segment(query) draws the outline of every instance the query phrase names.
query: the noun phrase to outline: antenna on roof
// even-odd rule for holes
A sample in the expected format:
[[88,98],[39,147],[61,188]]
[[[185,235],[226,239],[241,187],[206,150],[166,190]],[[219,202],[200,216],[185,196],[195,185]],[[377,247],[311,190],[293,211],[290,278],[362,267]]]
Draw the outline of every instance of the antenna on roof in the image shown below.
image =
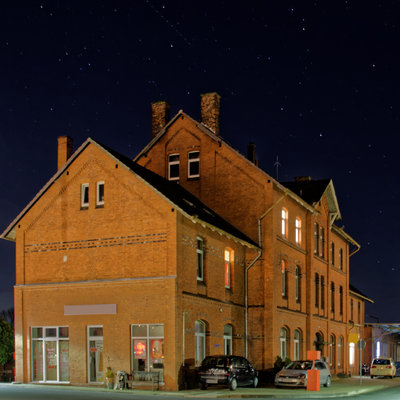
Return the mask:
[[276,168],[276,179],[279,180],[279,168],[281,165],[278,158],[278,154],[276,157],[276,163],[275,161],[274,165]]

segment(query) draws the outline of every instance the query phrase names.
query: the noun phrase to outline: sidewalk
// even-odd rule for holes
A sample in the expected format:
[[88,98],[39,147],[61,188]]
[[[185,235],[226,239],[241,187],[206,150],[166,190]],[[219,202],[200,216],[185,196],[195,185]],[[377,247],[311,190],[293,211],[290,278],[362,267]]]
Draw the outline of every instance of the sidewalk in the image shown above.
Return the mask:
[[[170,396],[188,398],[256,398],[264,397],[271,398],[328,398],[347,397],[377,391],[396,386],[400,386],[400,377],[392,379],[382,378],[371,379],[368,377],[363,377],[361,386],[359,377],[345,378],[341,379],[333,377],[332,384],[329,388],[322,387],[319,392],[306,391],[304,388],[279,388],[271,387],[249,388],[243,387],[233,391],[223,387],[216,387],[205,390],[196,389],[176,392],[143,390],[137,389],[129,390],[114,390],[113,393],[123,393],[130,392],[134,395],[143,395],[159,397],[168,397]],[[63,390],[98,391],[111,391],[103,387],[89,387],[85,386],[81,387],[76,386],[50,385],[26,384],[20,384],[24,386],[47,387]],[[11,385],[8,383],[0,383],[0,385]]]

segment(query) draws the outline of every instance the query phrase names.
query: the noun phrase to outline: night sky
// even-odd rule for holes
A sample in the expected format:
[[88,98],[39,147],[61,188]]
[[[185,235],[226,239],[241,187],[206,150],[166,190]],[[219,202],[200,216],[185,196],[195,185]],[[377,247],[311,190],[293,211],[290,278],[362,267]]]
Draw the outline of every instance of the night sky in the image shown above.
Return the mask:
[[[400,258],[398,252],[400,242],[399,203],[400,199],[398,153],[399,139],[400,1],[285,1],[162,1],[158,0],[110,1],[14,1],[0,4],[0,231],[4,230],[56,171],[57,136],[64,135],[73,137],[75,150],[87,137],[91,137],[132,158],[151,140],[150,102],[164,99],[171,104],[172,116],[180,109],[200,120],[200,93],[216,91],[221,95],[221,136],[242,154],[246,154],[248,141],[256,142],[259,166],[276,178],[275,160],[279,157],[279,181],[286,181],[302,175],[333,179],[346,232],[361,244],[361,250],[351,258],[351,283],[376,302],[367,308],[367,320],[385,322],[400,322]],[[14,243],[0,240],[0,310],[12,306],[15,277]]]

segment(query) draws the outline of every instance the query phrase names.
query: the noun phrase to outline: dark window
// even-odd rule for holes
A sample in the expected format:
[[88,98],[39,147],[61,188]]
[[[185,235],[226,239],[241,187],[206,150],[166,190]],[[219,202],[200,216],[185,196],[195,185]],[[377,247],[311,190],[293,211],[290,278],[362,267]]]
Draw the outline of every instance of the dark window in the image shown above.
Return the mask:
[[344,287],[340,286],[339,291],[339,307],[340,307],[339,311],[342,316],[343,312],[343,288]]
[[319,276],[316,272],[315,277],[315,306],[318,307],[319,307]]
[[196,248],[197,256],[197,280],[199,281],[203,281],[204,279],[204,243],[202,238],[198,237],[197,238],[197,250]]
[[331,312],[333,312],[334,314],[335,308],[335,286],[334,282],[331,282]]
[[318,223],[314,223],[314,254],[319,254],[319,227]]
[[200,175],[200,160],[199,151],[193,151],[195,152],[190,152],[188,155],[188,177],[190,178],[199,177]]
[[325,301],[325,291],[324,276],[322,276],[320,277],[321,289],[321,309],[324,309]]
[[171,180],[179,180],[179,165],[180,163],[179,158],[179,154],[172,154],[168,156],[168,179]]
[[324,258],[325,256],[325,232],[323,227],[320,227],[320,243],[319,254],[321,258]]
[[331,242],[331,252],[330,256],[331,260],[331,265],[334,265],[335,263],[335,246],[334,242]]

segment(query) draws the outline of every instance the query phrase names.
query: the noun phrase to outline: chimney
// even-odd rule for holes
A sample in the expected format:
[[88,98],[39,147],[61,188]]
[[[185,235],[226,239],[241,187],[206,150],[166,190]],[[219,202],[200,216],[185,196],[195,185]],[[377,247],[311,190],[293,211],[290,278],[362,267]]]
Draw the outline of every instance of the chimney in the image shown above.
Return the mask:
[[294,180],[296,181],[294,182],[300,182],[309,181],[313,180],[311,178],[311,176],[296,176]]
[[253,164],[257,165],[256,158],[256,146],[254,143],[250,142],[248,145],[248,151],[247,156],[248,160],[250,160]]
[[219,137],[219,127],[220,105],[220,95],[215,92],[210,93],[201,94],[201,119],[204,124],[212,130]]
[[71,137],[67,136],[62,136],[58,137],[58,166],[57,170],[61,170],[59,169],[65,164],[72,154],[73,146],[73,141]]
[[166,126],[170,119],[170,105],[165,101],[159,101],[151,103],[152,115],[152,138],[158,135],[162,129]]

